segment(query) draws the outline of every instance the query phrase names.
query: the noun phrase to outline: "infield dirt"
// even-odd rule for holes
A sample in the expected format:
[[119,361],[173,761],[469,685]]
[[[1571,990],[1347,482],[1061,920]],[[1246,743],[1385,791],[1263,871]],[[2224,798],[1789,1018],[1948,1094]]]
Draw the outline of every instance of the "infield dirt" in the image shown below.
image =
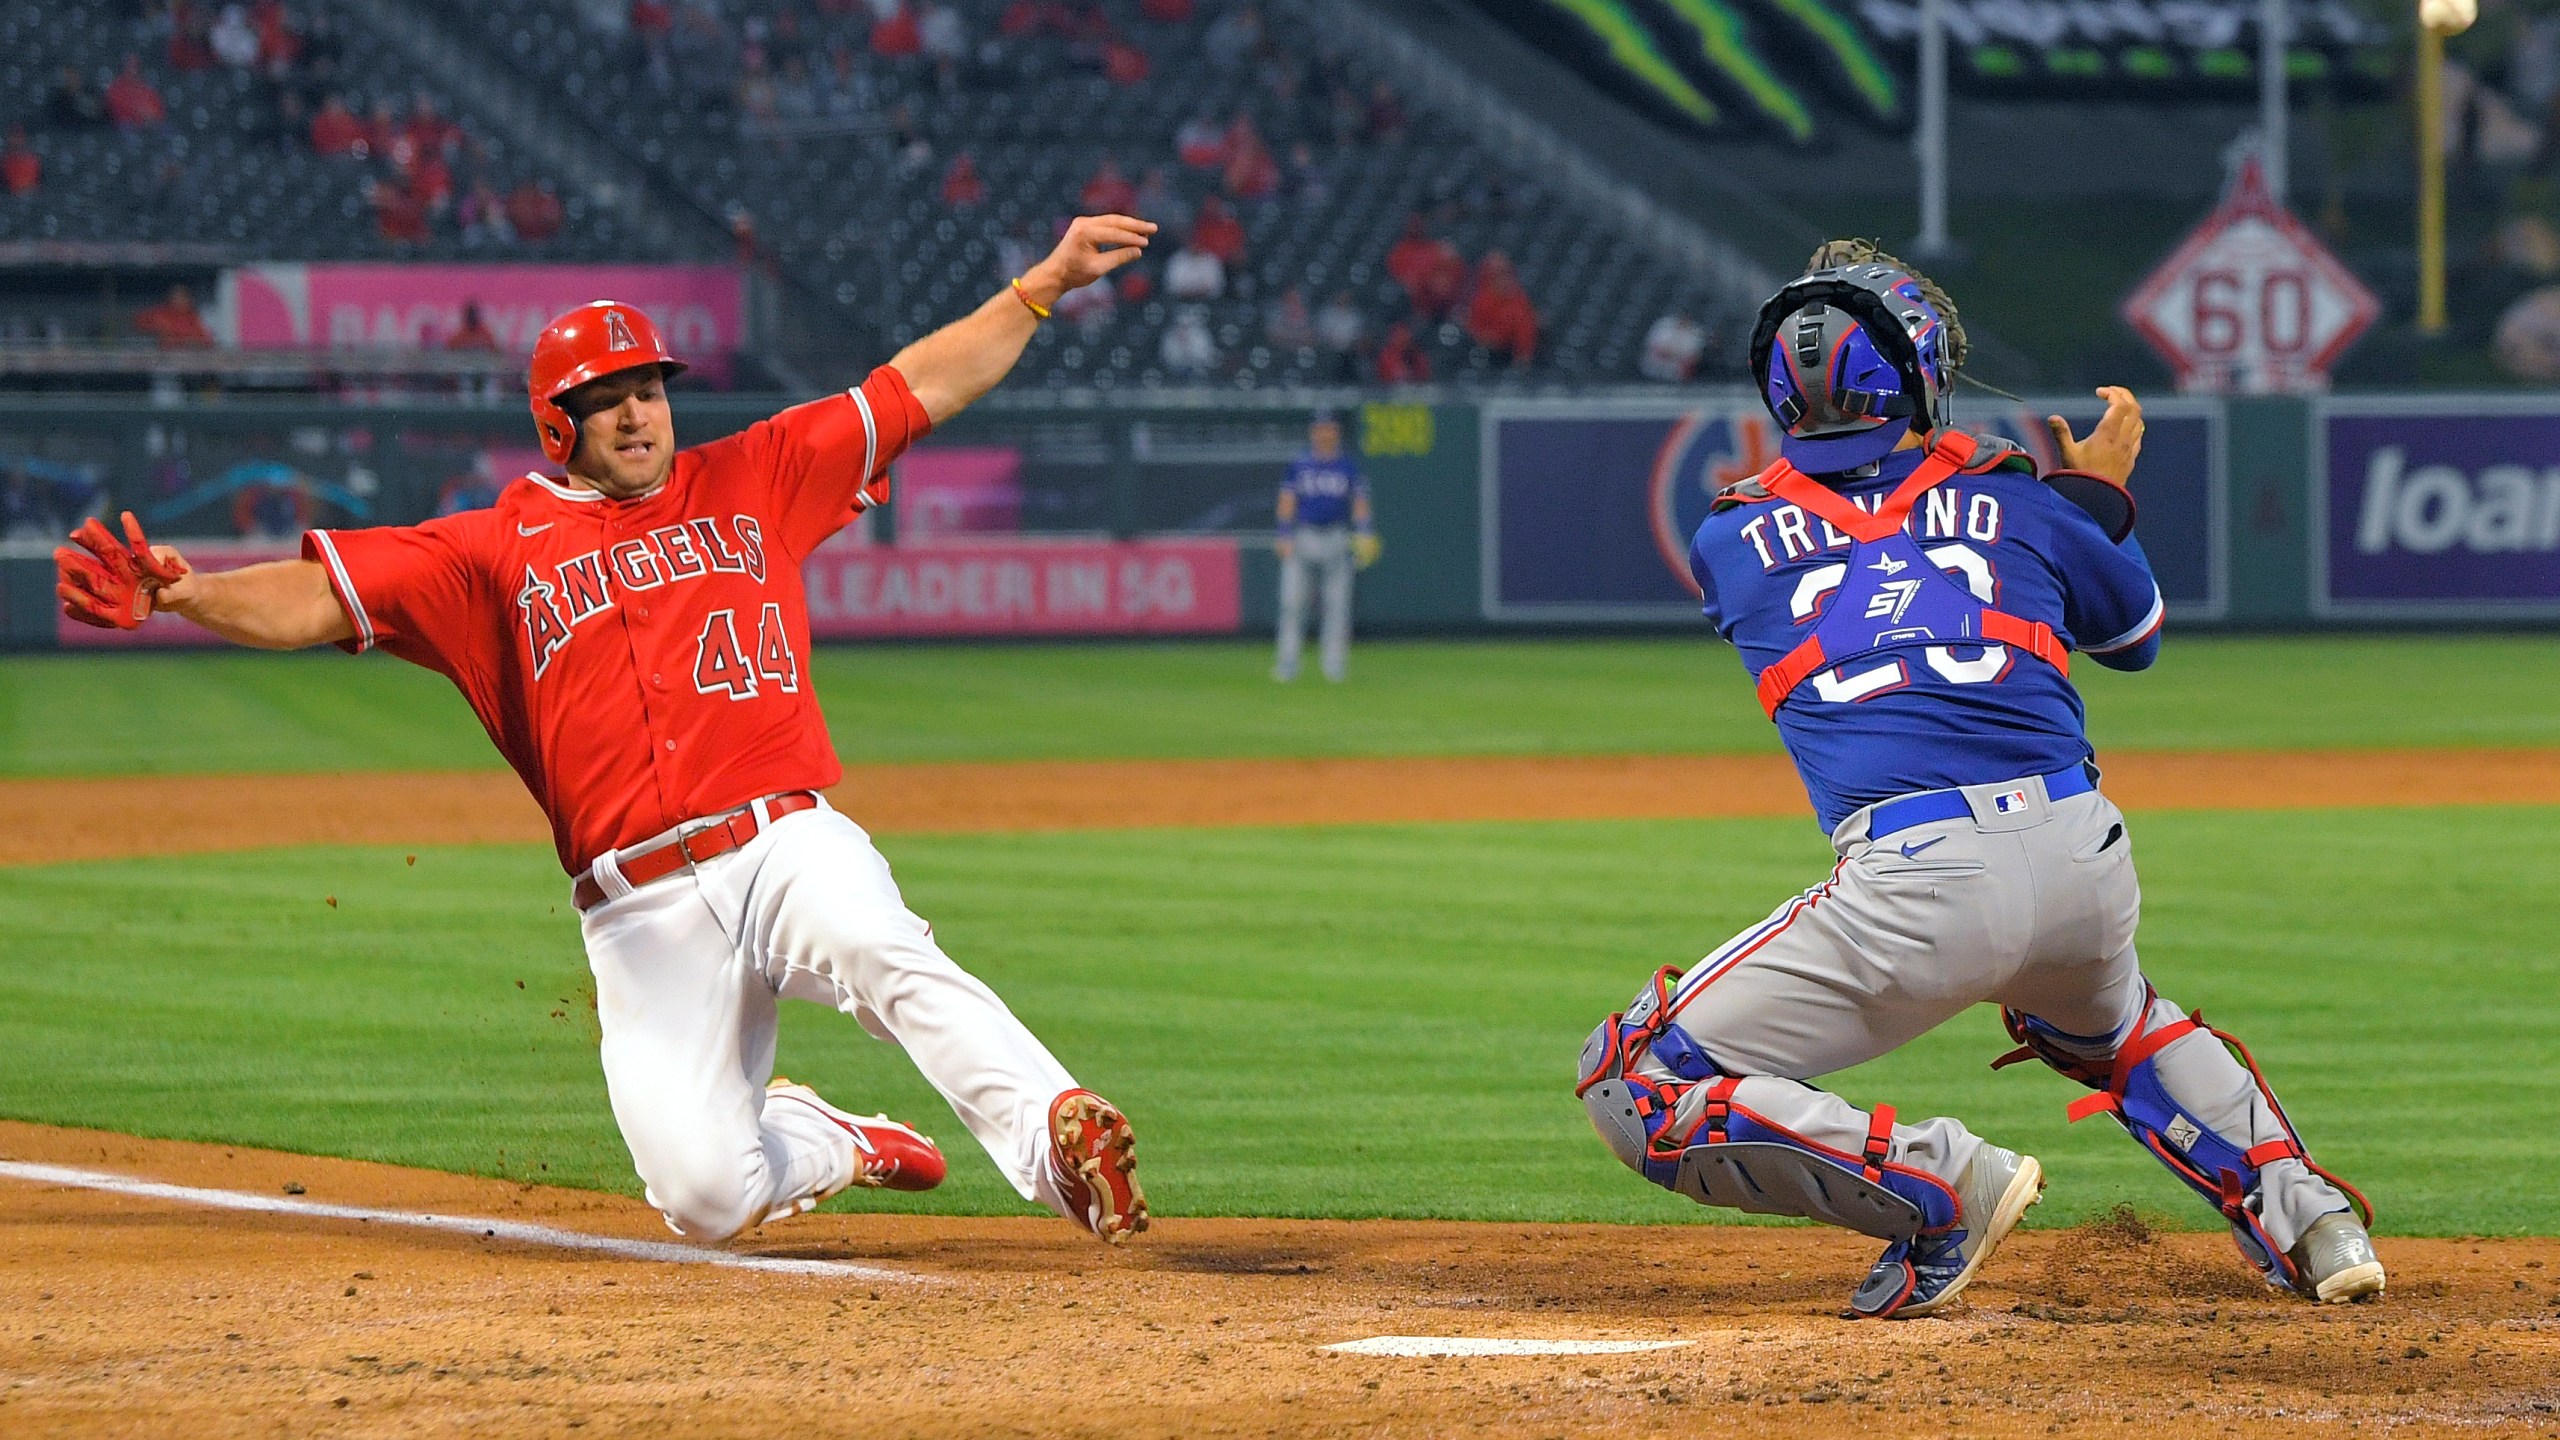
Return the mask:
[[[2379,1303],[2319,1308],[2268,1293],[2215,1235],[2148,1235],[2136,1221],[2014,1237],[1950,1316],[1882,1325],[1837,1319],[1869,1242],[1805,1229],[1168,1220],[1116,1253],[1058,1221],[823,1213],[750,1234],[737,1249],[895,1267],[924,1283],[753,1274],[620,1259],[348,1222],[228,1212],[0,1180],[0,1434],[31,1436],[232,1435],[1187,1435],[1695,1433],[1749,1437],[1876,1433],[1976,1435],[2560,1435],[2560,1240],[2386,1240],[2392,1289]],[[267,1195],[548,1223],[598,1234],[665,1239],[646,1207],[618,1197],[286,1154],[0,1124],[0,1155]],[[1326,1353],[1325,1344],[1385,1335],[1686,1340],[1684,1348],[1616,1356],[1395,1359]]]
[[[829,798],[870,830],[883,834],[1210,826],[1806,816],[1802,784],[1783,755],[1759,755],[1463,757],[1291,760],[1047,761],[850,767]],[[461,844],[544,841],[549,831],[512,773],[491,771],[0,779],[0,815],[80,814],[80,826],[0,825],[0,865],[311,844]],[[2560,803],[2560,748],[2125,753],[2109,755],[2104,788],[2129,811]]]

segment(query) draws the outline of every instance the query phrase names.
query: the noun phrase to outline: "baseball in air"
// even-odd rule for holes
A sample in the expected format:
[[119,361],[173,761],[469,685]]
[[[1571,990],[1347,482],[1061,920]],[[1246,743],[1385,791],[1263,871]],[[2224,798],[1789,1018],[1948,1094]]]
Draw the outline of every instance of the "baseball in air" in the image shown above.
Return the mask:
[[2440,37],[2450,37],[2462,33],[2476,21],[2478,13],[2477,0],[2419,0],[2418,10],[2420,22],[2426,29]]

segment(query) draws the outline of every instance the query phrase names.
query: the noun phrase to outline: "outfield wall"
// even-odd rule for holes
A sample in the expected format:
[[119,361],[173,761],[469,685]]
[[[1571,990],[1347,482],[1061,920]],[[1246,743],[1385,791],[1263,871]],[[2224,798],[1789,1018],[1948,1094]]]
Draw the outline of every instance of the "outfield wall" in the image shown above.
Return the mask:
[[[1259,633],[1272,619],[1271,499],[1280,471],[1302,441],[1308,401],[1274,396],[1185,396],[1106,404],[1083,392],[990,404],[961,418],[901,462],[898,500],[812,558],[813,628],[831,638]],[[2435,395],[2156,401],[2149,405],[2140,531],[2175,617],[2187,626],[2498,625],[2560,622],[2560,397]],[[1748,393],[1704,390],[1435,403],[1334,395],[1363,456],[1386,554],[1358,589],[1361,622],[1372,631],[1501,632],[1572,626],[1675,627],[1695,621],[1684,547],[1716,486],[1755,470],[1774,454],[1769,421]],[[514,405],[213,403],[184,406],[0,401],[0,468],[23,472],[61,514],[129,508],[206,559],[234,563],[292,553],[296,526],[407,523],[478,502],[540,458]],[[0,636],[17,649],[86,644],[103,637],[56,623],[45,537],[25,529],[0,550]],[[2041,416],[2056,410],[2085,428],[2098,406],[2083,399],[1967,402],[1958,419],[2051,456]],[[692,394],[679,398],[680,435],[692,442],[732,432],[769,412],[773,402]],[[145,632],[138,644],[188,643],[194,632],[178,624]]]

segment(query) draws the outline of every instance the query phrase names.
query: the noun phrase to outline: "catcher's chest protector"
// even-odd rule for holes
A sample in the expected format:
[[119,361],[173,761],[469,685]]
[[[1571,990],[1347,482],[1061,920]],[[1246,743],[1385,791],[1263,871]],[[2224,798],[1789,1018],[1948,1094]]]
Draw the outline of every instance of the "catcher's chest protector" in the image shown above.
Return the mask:
[[2068,674],[2068,653],[2050,627],[1994,609],[1988,572],[1957,580],[1904,527],[1914,505],[1929,491],[1962,471],[1976,457],[1977,441],[1963,432],[1946,431],[1919,467],[1872,512],[1781,461],[1758,479],[1766,498],[1796,505],[1853,541],[1848,558],[1815,566],[1799,581],[1799,606],[1813,621],[1812,633],[1757,678],[1760,702],[1771,717],[1808,680],[1824,702],[1851,703],[1907,686],[1913,664],[1925,664],[1950,681],[1987,684],[2006,676],[2019,649]]

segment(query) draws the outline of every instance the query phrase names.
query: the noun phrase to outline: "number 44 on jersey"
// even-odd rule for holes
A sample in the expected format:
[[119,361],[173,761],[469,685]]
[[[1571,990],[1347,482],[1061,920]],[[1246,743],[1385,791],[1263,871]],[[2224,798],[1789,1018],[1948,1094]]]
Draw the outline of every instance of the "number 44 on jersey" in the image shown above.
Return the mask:
[[757,623],[752,651],[744,647],[735,611],[723,608],[709,612],[698,640],[693,676],[697,691],[706,694],[725,694],[732,700],[752,699],[768,684],[785,693],[797,693],[800,683],[797,661],[777,603],[766,602]]

